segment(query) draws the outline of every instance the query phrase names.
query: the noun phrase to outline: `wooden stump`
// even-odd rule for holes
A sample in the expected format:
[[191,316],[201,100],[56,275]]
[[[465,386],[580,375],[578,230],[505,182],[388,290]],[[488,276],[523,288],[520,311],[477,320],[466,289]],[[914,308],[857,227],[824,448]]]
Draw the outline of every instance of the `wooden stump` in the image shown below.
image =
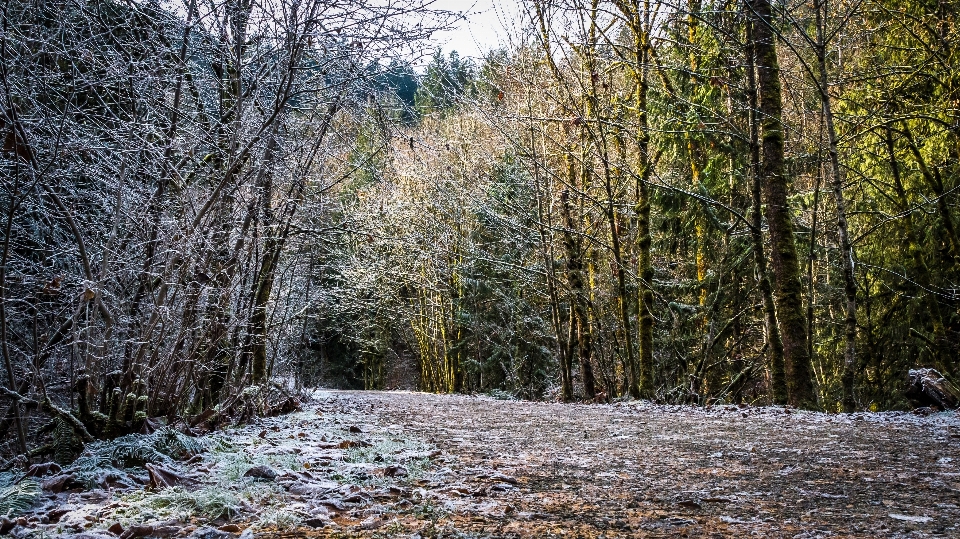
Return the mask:
[[908,374],[908,386],[905,395],[915,407],[935,407],[943,410],[960,408],[960,391],[951,383],[942,377],[940,373],[934,369],[926,368],[910,370]]

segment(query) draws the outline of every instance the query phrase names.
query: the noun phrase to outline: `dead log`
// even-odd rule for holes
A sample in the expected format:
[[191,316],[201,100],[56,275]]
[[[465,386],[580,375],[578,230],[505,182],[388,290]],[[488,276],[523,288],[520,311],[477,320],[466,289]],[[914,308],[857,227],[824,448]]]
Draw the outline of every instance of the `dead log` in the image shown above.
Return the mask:
[[946,379],[935,369],[927,368],[909,370],[908,376],[908,386],[905,392],[905,396],[915,408],[926,407],[934,407],[941,410],[954,409],[960,407],[960,390]]

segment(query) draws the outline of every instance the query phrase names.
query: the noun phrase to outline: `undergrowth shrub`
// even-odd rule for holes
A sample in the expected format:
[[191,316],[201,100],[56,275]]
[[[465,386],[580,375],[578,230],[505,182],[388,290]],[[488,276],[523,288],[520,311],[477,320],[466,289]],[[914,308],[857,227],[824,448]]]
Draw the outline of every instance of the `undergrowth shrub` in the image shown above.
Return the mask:
[[256,523],[256,527],[262,529],[289,530],[297,528],[301,523],[303,519],[300,515],[296,513],[283,508],[277,508],[264,511]]

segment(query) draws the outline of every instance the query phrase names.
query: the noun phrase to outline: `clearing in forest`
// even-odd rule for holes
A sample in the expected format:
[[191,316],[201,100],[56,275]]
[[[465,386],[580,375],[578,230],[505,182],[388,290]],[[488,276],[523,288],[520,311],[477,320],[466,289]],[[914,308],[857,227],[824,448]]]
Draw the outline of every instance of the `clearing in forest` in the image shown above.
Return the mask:
[[94,537],[176,536],[203,537],[570,537],[960,537],[960,417],[953,411],[922,417],[905,413],[869,413],[834,415],[779,408],[662,406],[639,401],[609,405],[571,405],[399,392],[318,391],[302,411],[204,437],[205,450],[190,460],[168,465],[171,485],[182,480],[186,485],[151,489],[73,490],[47,495],[46,502],[20,521],[12,533]]

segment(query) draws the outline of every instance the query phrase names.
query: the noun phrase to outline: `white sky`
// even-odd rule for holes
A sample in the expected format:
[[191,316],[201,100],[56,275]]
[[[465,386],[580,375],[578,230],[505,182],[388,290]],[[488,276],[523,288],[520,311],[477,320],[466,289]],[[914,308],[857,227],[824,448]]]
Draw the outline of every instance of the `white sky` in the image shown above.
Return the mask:
[[454,29],[433,34],[433,47],[441,47],[446,54],[455,49],[462,56],[478,58],[490,50],[507,41],[508,36],[519,22],[521,9],[519,0],[436,0],[430,8],[464,13],[466,20],[458,21]]

